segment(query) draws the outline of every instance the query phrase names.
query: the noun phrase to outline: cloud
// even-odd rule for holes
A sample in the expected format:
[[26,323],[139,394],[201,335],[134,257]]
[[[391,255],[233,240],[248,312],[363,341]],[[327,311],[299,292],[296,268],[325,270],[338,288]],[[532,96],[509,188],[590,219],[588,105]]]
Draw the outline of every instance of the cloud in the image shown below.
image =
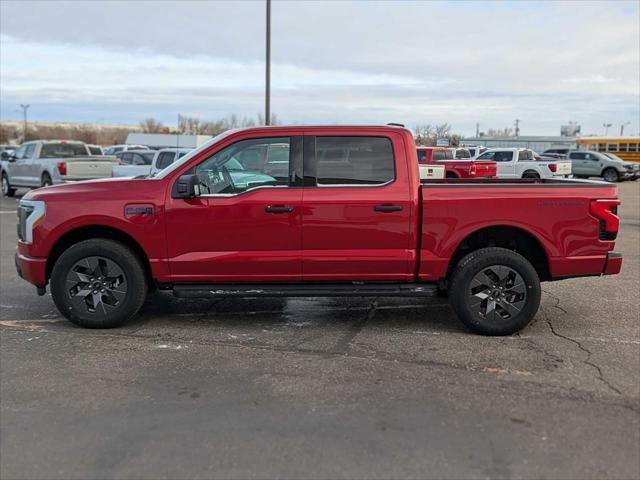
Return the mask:
[[[373,123],[399,121],[411,124],[449,121],[457,131],[471,133],[479,121],[483,128],[508,126],[518,117],[525,133],[555,133],[568,119],[582,122],[584,131],[597,130],[603,122],[634,122],[630,130],[638,131],[640,87],[638,6],[633,2],[539,2],[491,3],[469,2],[273,2],[273,109],[287,122]],[[4,2],[0,3],[2,118],[14,116],[15,104],[25,100],[33,104],[32,115],[63,115],[83,119],[97,112],[113,121],[136,122],[146,110],[170,123],[178,112],[217,116],[232,112],[250,116],[262,110],[264,71],[264,2]]]

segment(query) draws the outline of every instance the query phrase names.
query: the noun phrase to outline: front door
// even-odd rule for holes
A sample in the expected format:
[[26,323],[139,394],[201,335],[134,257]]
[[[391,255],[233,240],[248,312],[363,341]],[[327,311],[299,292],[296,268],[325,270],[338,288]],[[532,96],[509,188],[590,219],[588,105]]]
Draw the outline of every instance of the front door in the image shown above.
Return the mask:
[[303,205],[303,280],[310,282],[394,281],[409,281],[414,275],[416,234],[412,229],[415,223],[411,191],[416,186],[410,185],[406,168],[395,169],[395,159],[404,162],[407,157],[401,135],[387,133],[383,136],[305,136],[304,161],[305,183]]
[[295,170],[302,161],[302,137],[282,136],[275,138],[254,138],[233,143],[215,151],[190,171],[200,178],[201,197],[189,200],[169,198],[166,205],[167,245],[172,279],[177,282],[245,283],[262,282],[301,282],[301,239],[302,193]]

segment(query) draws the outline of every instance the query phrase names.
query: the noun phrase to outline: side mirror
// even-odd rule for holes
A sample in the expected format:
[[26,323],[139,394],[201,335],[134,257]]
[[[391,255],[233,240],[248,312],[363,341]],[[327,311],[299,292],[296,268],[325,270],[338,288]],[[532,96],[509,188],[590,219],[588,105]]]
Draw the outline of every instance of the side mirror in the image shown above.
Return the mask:
[[2,151],[0,155],[2,160],[6,160],[7,161],[12,162],[16,160],[15,154],[11,152],[6,151]]
[[179,176],[181,177],[177,180],[174,184],[172,191],[172,198],[179,198],[188,199],[195,198],[200,196],[199,179],[197,175],[193,174]]

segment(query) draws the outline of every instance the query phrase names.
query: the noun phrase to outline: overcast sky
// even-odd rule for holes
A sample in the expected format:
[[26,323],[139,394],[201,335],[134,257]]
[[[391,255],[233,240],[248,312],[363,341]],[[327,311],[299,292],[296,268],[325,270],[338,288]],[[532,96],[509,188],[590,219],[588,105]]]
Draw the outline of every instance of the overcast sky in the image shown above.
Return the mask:
[[[636,134],[640,129],[640,3],[636,1],[600,2],[408,2],[350,2],[274,1],[272,11],[272,109],[284,123],[404,123],[408,125],[449,122],[457,133],[474,134],[476,121],[482,130],[512,126],[516,117],[521,120],[521,134],[559,134],[560,125],[572,120],[581,123],[584,133],[604,133],[603,122],[614,124],[610,131],[618,133],[622,123],[630,122],[625,131]],[[0,5],[0,115],[3,120],[20,118],[19,103],[30,103],[29,117],[36,120],[136,123],[149,115],[175,126],[177,113],[215,119],[231,113],[253,117],[264,109],[264,1],[225,2],[221,1],[109,1],[37,2],[1,0]]]

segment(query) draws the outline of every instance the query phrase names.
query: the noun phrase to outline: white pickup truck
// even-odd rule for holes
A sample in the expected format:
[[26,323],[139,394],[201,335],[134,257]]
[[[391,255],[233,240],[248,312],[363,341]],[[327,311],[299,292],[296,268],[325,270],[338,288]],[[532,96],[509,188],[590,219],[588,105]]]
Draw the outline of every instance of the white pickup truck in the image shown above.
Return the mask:
[[476,158],[479,160],[494,160],[497,164],[497,178],[551,178],[561,176],[567,177],[572,174],[571,167],[571,162],[566,160],[555,160],[548,159],[536,160],[535,154],[532,150],[524,148],[490,148]]
[[159,171],[170,165],[177,159],[182,157],[191,151],[191,149],[185,148],[166,148],[154,152],[151,155],[150,151],[127,151],[117,154],[121,164],[112,167],[112,177],[133,177],[141,175],[154,175]]
[[99,155],[91,155],[87,146],[82,142],[72,141],[46,140],[24,142],[12,155],[3,158],[0,170],[3,196],[13,196],[17,187],[36,188],[71,181],[86,180],[110,177],[112,166],[119,161],[114,157]]

